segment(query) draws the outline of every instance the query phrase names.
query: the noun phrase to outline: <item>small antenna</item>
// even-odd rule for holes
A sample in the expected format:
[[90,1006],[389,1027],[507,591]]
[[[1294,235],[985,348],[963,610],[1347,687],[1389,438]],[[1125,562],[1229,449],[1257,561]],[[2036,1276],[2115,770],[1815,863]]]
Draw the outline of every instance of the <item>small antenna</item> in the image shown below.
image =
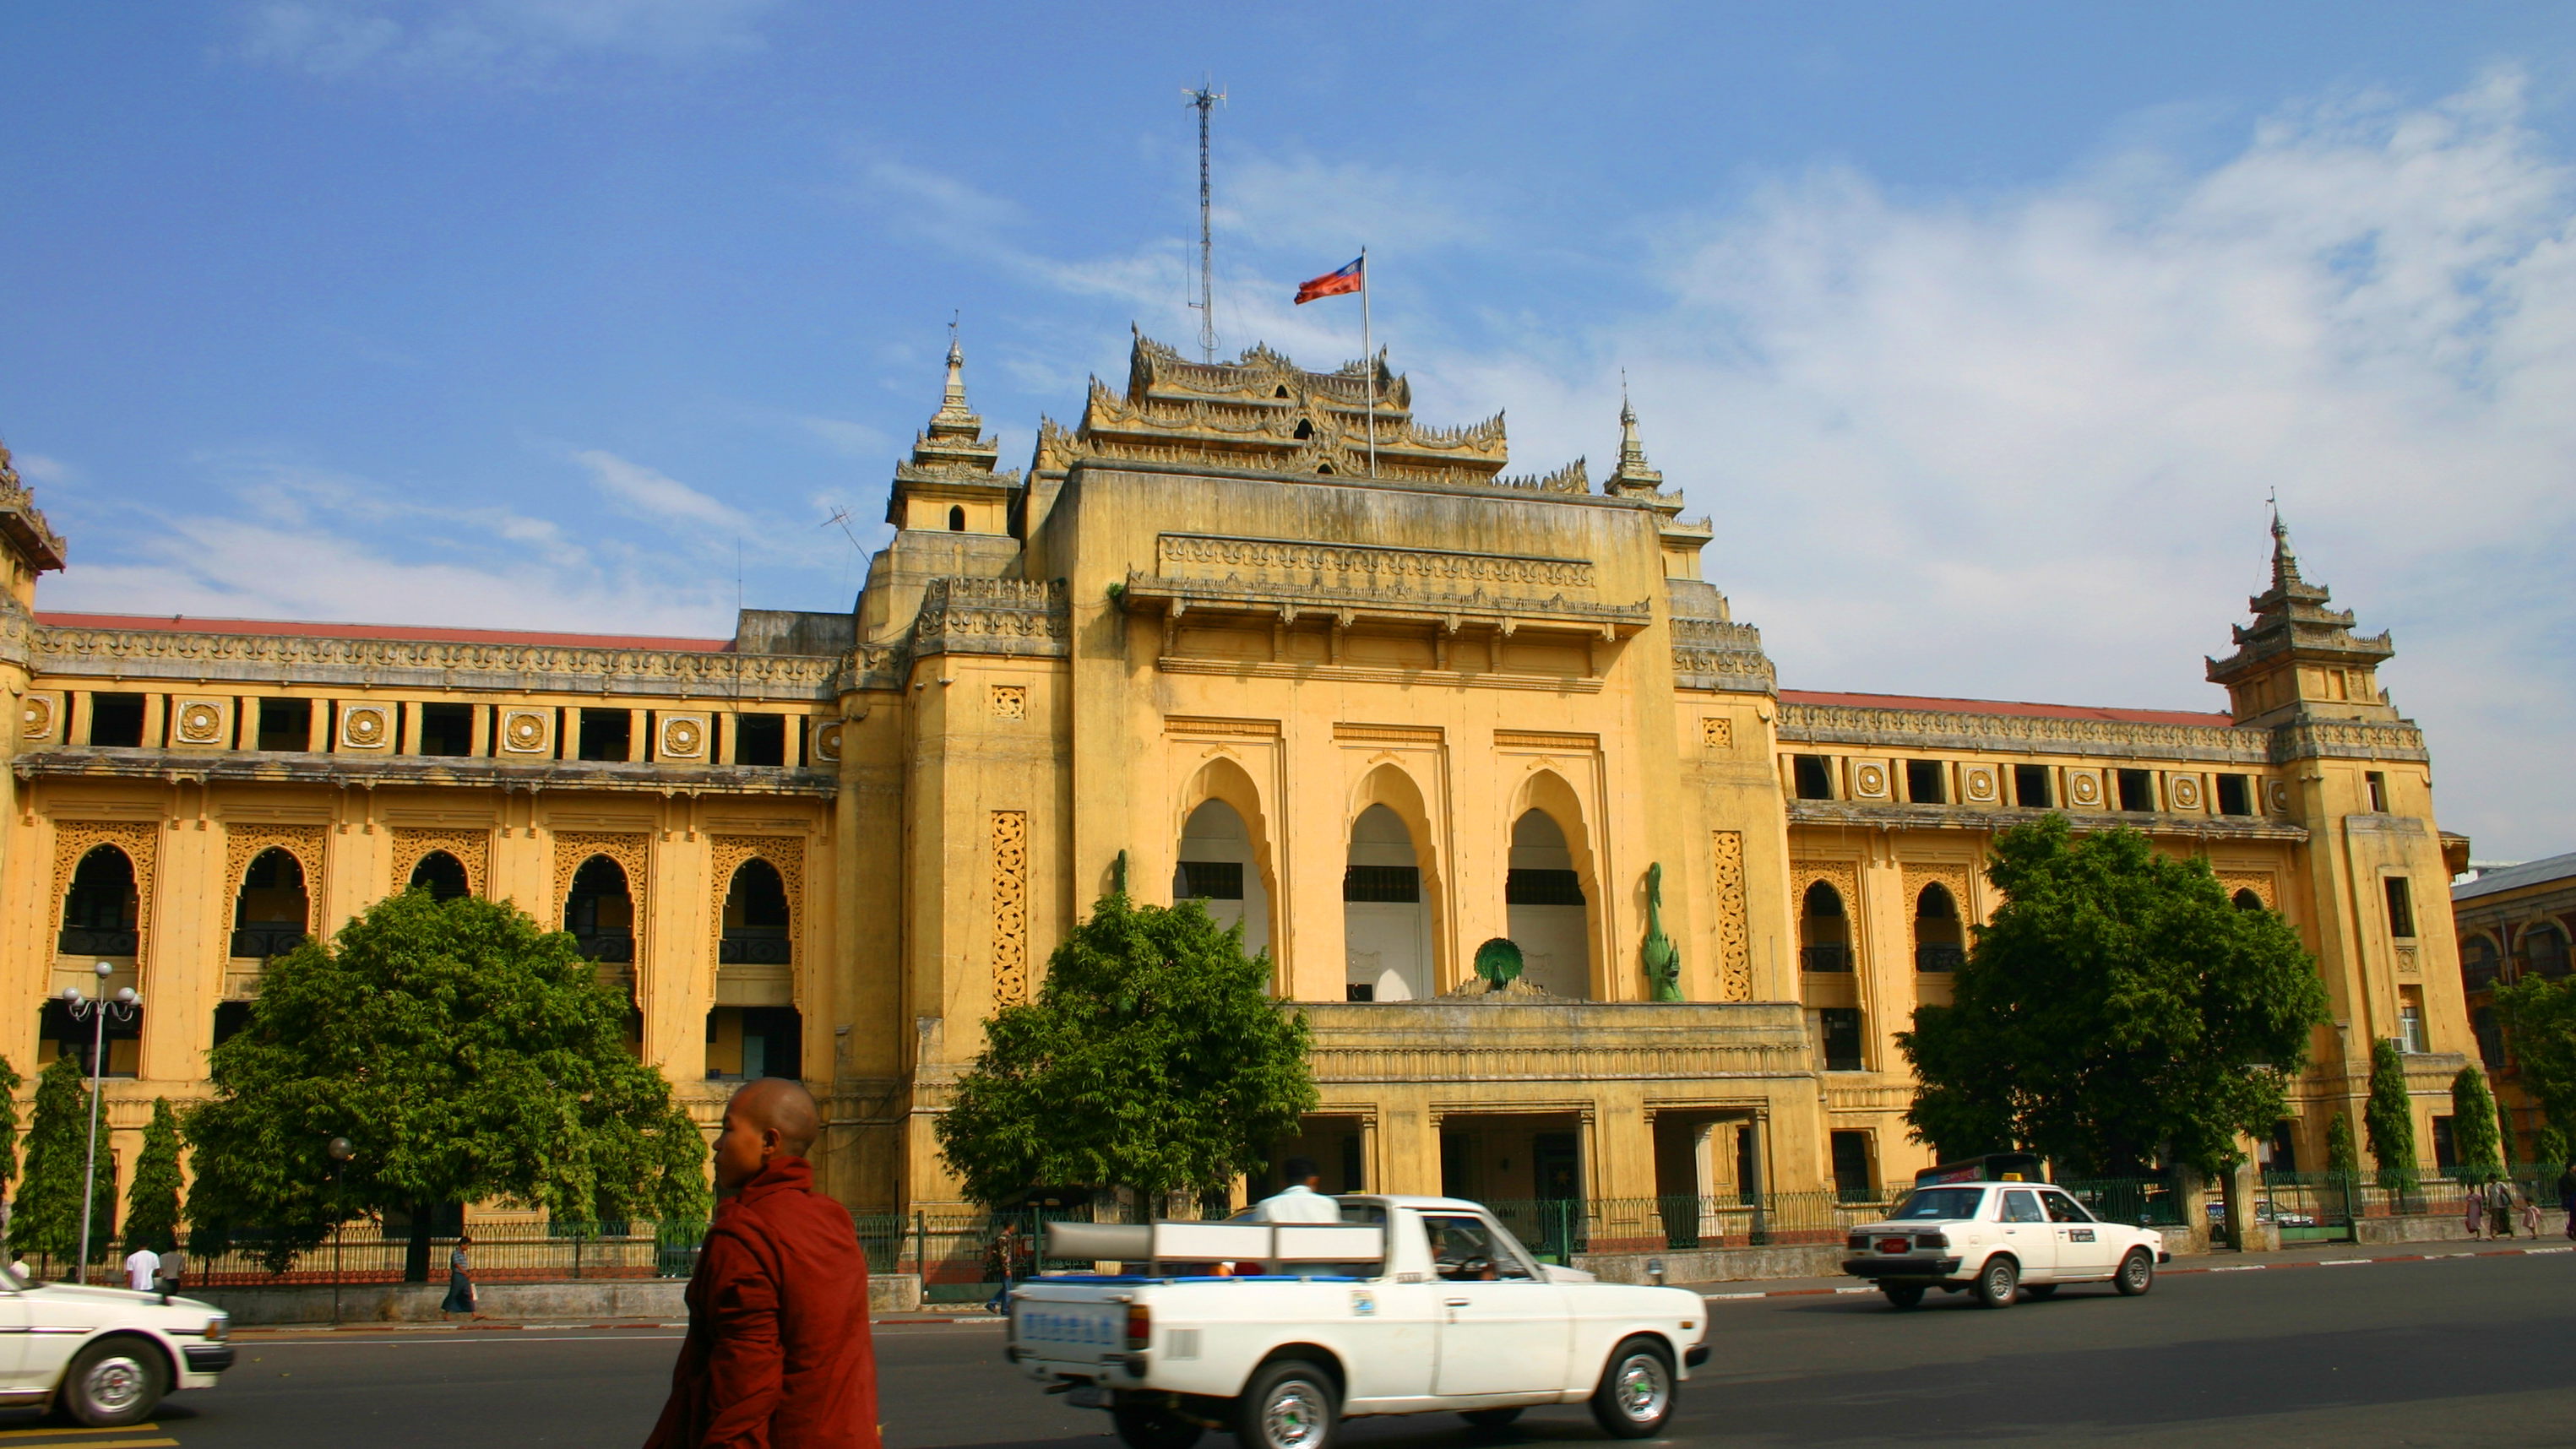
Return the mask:
[[742,547],[741,538],[737,536],[737,614],[739,615],[743,606],[743,578]]
[[1198,112],[1200,242],[1199,299],[1189,305],[1201,312],[1199,340],[1205,361],[1215,362],[1217,347],[1213,308],[1212,239],[1209,132],[1211,107],[1227,98],[1225,93],[1212,90],[1212,78],[1204,78],[1201,87],[1185,90],[1186,103]]
[[837,525],[849,539],[855,549],[864,555],[866,550],[849,525],[850,511],[845,507],[836,508],[826,521],[818,527],[829,528]]

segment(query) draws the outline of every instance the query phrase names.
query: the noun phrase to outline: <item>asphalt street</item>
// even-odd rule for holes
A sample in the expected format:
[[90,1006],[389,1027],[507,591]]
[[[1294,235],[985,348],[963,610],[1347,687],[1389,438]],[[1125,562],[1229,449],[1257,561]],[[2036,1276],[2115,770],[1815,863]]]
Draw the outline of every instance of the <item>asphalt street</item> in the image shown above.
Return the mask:
[[[1985,1444],[2007,1440],[2210,1446],[2576,1445],[2576,1253],[2167,1277],[2140,1300],[2085,1289],[1991,1313],[1947,1297],[1905,1314],[1861,1295],[1777,1298],[1712,1305],[1712,1362],[1687,1385],[1669,1442],[1728,1446]],[[449,1449],[457,1445],[639,1446],[658,1409],[678,1336],[669,1329],[244,1336],[242,1361],[217,1390],[174,1397],[145,1429],[75,1432],[32,1418],[0,1424],[0,1449]],[[1046,1397],[1000,1362],[996,1326],[882,1326],[878,1329],[886,1422],[892,1449],[1112,1444],[1105,1416]],[[1349,1424],[1345,1441],[1373,1449],[1493,1449],[1514,1444],[1605,1443],[1579,1406],[1533,1411],[1507,1432],[1476,1432],[1448,1415]]]

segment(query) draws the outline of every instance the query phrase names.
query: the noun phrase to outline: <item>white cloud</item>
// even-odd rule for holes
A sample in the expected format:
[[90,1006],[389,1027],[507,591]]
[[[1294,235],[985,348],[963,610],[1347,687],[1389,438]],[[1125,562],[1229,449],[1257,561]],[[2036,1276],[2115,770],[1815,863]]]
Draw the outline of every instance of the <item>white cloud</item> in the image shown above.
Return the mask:
[[24,482],[59,488],[71,486],[78,480],[79,474],[68,463],[47,455],[20,452],[13,455],[11,460]]
[[574,59],[596,56],[680,63],[759,50],[764,42],[756,23],[775,0],[260,0],[243,8],[238,53],[246,59],[334,77],[367,71],[461,74],[490,79],[535,79]]
[[686,535],[700,536],[708,529],[740,535],[753,529],[752,520],[743,513],[660,472],[605,451],[593,449],[576,452],[572,457],[589,471],[597,488],[630,515]]

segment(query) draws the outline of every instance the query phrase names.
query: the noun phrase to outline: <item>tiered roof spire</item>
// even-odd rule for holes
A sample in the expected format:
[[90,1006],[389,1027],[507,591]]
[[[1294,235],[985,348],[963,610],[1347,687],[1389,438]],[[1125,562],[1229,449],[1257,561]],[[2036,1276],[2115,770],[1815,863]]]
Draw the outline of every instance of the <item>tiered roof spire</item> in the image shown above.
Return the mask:
[[1615,495],[1659,495],[1662,491],[1663,475],[1648,462],[1638,431],[1636,415],[1628,397],[1624,368],[1622,373],[1621,444],[1617,467],[1605,484],[1605,492]]

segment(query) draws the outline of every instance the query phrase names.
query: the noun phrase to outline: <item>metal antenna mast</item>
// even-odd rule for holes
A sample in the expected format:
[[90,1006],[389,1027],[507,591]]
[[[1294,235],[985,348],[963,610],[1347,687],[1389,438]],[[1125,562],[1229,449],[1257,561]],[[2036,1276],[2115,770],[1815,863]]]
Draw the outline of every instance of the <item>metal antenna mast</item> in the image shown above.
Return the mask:
[[1209,133],[1211,106],[1226,99],[1226,94],[1212,90],[1212,80],[1203,79],[1201,88],[1185,89],[1186,103],[1198,112],[1200,237],[1199,246],[1200,256],[1199,299],[1191,305],[1201,312],[1199,340],[1205,361],[1214,362],[1216,355],[1216,336],[1213,314],[1212,239]]

